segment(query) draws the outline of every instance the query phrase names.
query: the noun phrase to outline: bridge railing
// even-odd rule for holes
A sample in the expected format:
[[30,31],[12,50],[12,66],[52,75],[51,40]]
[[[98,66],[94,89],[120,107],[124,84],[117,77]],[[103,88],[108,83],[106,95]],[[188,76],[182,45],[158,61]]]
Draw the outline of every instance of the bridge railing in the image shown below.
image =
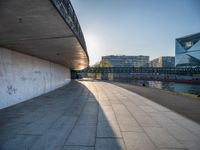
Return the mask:
[[200,76],[200,67],[192,68],[175,68],[177,67],[170,68],[166,68],[148,67],[89,67],[87,68],[76,72],[79,73],[140,73],[163,74],[177,74],[184,75],[199,74]]
[[71,0],[51,0],[52,2],[55,6],[68,25],[72,31],[76,36],[82,47],[88,56],[87,52],[87,49],[84,37],[78,20],[72,5],[70,1]]

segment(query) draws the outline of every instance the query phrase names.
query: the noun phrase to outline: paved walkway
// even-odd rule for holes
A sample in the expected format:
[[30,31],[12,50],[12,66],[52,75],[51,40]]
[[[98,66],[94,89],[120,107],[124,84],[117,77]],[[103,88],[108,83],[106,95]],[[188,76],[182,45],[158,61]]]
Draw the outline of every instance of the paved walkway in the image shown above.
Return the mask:
[[119,82],[111,82],[114,83],[116,85],[126,89],[143,96],[151,100],[176,112],[177,112],[182,115],[187,117],[192,120],[200,124],[200,98],[193,98],[180,95],[176,94],[176,93],[164,90],[157,89],[155,88],[139,86],[136,86],[132,84],[124,82],[125,83]]
[[44,95],[14,106],[4,109],[0,111],[0,149],[11,150],[23,150],[27,149],[36,150],[122,150],[200,150],[200,126],[194,122],[187,119],[158,104],[127,90],[108,83],[87,81],[76,82],[72,81],[69,85]]

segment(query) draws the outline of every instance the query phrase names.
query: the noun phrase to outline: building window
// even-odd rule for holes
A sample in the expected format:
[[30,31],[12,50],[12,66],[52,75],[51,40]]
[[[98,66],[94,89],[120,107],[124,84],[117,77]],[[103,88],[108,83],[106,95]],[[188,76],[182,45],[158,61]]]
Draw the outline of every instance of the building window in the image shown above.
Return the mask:
[[187,42],[185,44],[185,48],[189,48],[193,46],[193,45],[192,41]]

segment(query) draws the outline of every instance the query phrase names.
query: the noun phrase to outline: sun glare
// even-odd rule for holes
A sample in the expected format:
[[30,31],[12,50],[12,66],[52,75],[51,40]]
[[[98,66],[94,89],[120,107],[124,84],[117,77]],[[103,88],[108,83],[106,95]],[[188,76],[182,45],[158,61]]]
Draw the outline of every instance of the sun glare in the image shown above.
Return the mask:
[[99,60],[102,54],[101,53],[102,49],[101,51],[100,41],[96,35],[92,34],[88,34],[90,33],[86,34],[85,33],[85,38],[87,46],[87,49],[90,56],[90,63],[91,65],[97,62],[97,60]]
[[88,49],[95,49],[99,47],[99,43],[98,39],[95,35],[87,34],[86,33],[85,37]]

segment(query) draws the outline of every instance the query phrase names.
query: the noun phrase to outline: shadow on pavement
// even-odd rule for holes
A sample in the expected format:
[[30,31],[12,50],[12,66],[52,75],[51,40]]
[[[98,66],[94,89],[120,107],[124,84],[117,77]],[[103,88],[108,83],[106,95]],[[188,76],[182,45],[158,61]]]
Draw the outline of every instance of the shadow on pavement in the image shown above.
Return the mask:
[[87,87],[87,83],[82,84],[82,83],[75,81],[71,81],[71,83],[54,91],[10,107],[0,110],[0,149],[5,150],[27,150],[25,149],[34,150],[84,150],[117,150],[126,149],[121,136],[120,129],[116,127],[116,118],[113,118],[113,115],[110,115],[110,106],[106,104],[99,105],[98,93],[92,93]]

